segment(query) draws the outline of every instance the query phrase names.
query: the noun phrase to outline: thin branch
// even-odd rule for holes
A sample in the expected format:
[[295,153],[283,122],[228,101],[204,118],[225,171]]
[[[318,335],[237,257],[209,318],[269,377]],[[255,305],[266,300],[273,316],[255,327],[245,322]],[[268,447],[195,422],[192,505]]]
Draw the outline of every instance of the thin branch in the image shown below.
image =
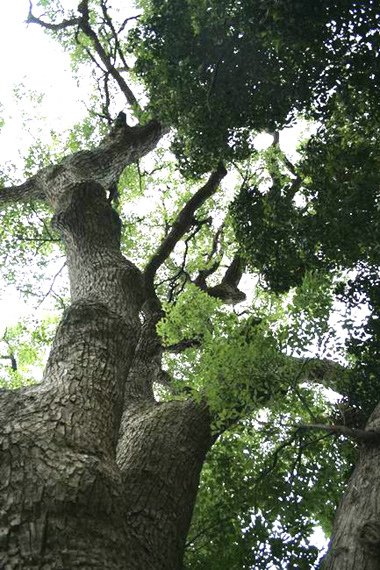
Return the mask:
[[93,63],[102,73],[102,74],[106,74],[107,72],[100,64],[97,60],[95,56],[91,53],[91,50],[80,41],[79,35],[80,29],[78,29],[75,34],[75,40],[79,47],[80,46],[86,52],[89,58]]
[[118,54],[123,65],[124,71],[129,71],[129,67],[125,59],[123,51],[120,46],[120,41],[119,43],[118,35],[116,31],[111,18],[108,13],[106,2],[102,0],[101,3],[101,8],[103,13],[104,19],[106,23],[110,29],[115,43],[115,48],[113,56],[116,60],[116,55]]
[[[194,220],[193,223],[196,227],[188,236],[184,242],[184,246],[185,248],[183,256],[181,265],[174,275],[170,279],[166,280],[170,284],[169,291],[167,296],[169,303],[173,301],[174,297],[180,295],[184,289],[187,282],[191,281],[190,275],[188,273],[185,269],[189,250],[189,244],[195,237],[199,232],[204,224],[209,223],[209,218],[199,221]],[[178,285],[177,280],[182,276],[186,277],[182,281],[182,283]]]
[[39,308],[49,295],[49,294],[53,293],[54,294],[53,288],[56,280],[63,270],[66,265],[66,260],[61,267],[53,277],[52,281],[50,285],[49,289],[39,302],[36,307],[36,311]]
[[57,24],[54,24],[42,21],[42,20],[34,16],[32,12],[33,6],[31,1],[29,1],[29,11],[26,23],[31,24],[29,23],[34,23],[40,25],[40,26],[53,31],[56,31],[68,28],[74,26],[79,25],[82,19],[79,17],[69,19],[65,19],[61,22]]
[[332,434],[338,435],[342,435],[348,438],[364,443],[380,443],[380,431],[368,430],[364,430],[360,429],[350,428],[344,425],[340,425],[310,424],[303,424],[298,426],[297,425],[298,429],[307,430],[313,430],[311,429],[327,431]]
[[[35,23],[46,29],[54,31],[65,29],[69,27],[76,26],[92,41],[96,52],[100,58],[109,74],[114,78],[129,104],[135,107],[140,107],[134,94],[120,73],[111,62],[110,58],[99,39],[97,35],[90,24],[88,0],[83,0],[78,6],[78,10],[82,16],[64,20],[62,22],[55,24],[43,21],[32,14],[32,4],[30,1],[30,8],[27,20],[27,23]],[[93,61],[95,61],[92,55],[87,48],[84,48]],[[127,66],[124,57],[121,57],[124,68]]]
[[110,97],[109,86],[109,74],[108,72],[104,74],[104,91],[101,92],[104,97],[104,104],[102,104],[102,109],[105,117],[109,126],[112,124],[112,119],[111,115],[109,111],[111,99]]
[[13,371],[17,371],[17,362],[14,353],[12,349],[11,344],[7,338],[7,327],[4,332],[3,337],[1,340],[6,344],[9,350],[9,355],[6,355],[0,356],[0,359],[9,359],[10,361],[11,367]]
[[191,339],[185,339],[179,342],[165,347],[164,345],[163,349],[164,351],[174,353],[180,353],[190,348],[198,348],[201,346],[202,342],[200,338],[195,338]]
[[120,73],[111,62],[109,57],[102,45],[98,37],[90,25],[89,16],[88,0],[83,0],[78,7],[78,11],[83,15],[80,21],[80,27],[84,34],[92,41],[96,52],[105,66],[110,75],[114,78],[123,94],[124,94],[128,103],[132,106],[139,107],[138,101],[130,88]]
[[140,18],[141,16],[141,14],[139,14],[134,16],[128,17],[126,18],[121,25],[117,33],[118,35],[122,32],[129,21],[136,20]]
[[17,371],[17,362],[14,356],[14,354],[9,354],[11,355],[4,355],[0,356],[0,358],[1,360],[8,359],[10,360],[11,367],[13,371]]
[[42,224],[43,228],[43,232],[47,234],[49,241],[61,241],[58,237],[58,239],[54,237],[49,226],[46,222],[46,218],[45,220],[36,209],[32,205],[31,209],[33,213],[41,224]]
[[[217,252],[220,245],[220,240],[223,229],[225,224],[225,220],[223,222],[214,235],[212,244],[211,251],[207,254],[206,263],[209,263],[214,258],[214,262],[209,268],[200,270],[197,277],[193,282],[196,286],[198,286],[201,290],[206,291],[207,287],[206,279],[210,276],[217,271],[220,265],[222,256],[222,252]],[[218,256],[215,260],[215,257],[218,253]]]

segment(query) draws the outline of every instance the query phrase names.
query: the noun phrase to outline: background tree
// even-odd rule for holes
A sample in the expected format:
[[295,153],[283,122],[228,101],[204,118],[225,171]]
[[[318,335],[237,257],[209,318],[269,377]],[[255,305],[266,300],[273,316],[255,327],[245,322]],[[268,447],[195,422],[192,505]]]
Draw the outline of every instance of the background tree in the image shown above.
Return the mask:
[[[39,143],[28,151],[22,184],[4,172],[1,194],[3,243],[1,253],[6,263],[37,268],[20,286],[28,293],[38,292],[38,279],[64,245],[71,295],[66,293],[56,271],[50,287],[63,311],[41,382],[19,388],[52,336],[53,321],[35,325],[31,342],[25,340],[25,324],[6,330],[3,341],[4,387],[1,392],[1,562],[5,568],[181,568],[310,568],[316,566],[318,553],[309,540],[316,523],[330,534],[335,509],[358,455],[359,460],[336,520],[326,568],[377,568],[378,560],[378,393],[378,221],[378,76],[379,12],[375,2],[241,2],[143,1],[133,13],[111,8],[106,0],[82,1],[73,13],[56,1],[39,1],[29,12],[28,22],[43,27],[69,51],[77,77],[90,65],[96,90],[83,125],[74,125],[66,139],[55,133],[46,145]],[[330,319],[336,297],[345,302],[348,311],[365,306],[371,314],[363,329],[347,319],[351,334],[348,357],[339,364],[325,358],[339,348]],[[319,130],[303,147],[300,161],[294,165],[280,148],[279,130],[301,116],[319,120]],[[274,132],[272,146],[259,154],[254,145],[255,134],[262,131]],[[326,386],[342,395],[336,407],[325,399]],[[202,468],[199,497],[189,531]],[[7,277],[18,281],[17,267]]]

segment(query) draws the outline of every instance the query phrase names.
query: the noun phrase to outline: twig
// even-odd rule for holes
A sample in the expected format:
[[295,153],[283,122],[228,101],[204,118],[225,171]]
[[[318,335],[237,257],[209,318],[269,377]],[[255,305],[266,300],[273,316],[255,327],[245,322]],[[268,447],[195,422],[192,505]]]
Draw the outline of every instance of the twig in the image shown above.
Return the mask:
[[97,35],[91,27],[89,19],[89,15],[88,0],[83,0],[78,7],[78,9],[82,15],[80,23],[80,27],[84,34],[92,41],[96,52],[105,66],[110,75],[114,78],[120,89],[125,96],[128,103],[132,106],[139,107],[138,101],[130,88],[120,73],[111,62],[109,57],[102,45]]
[[[64,262],[64,263],[55,275],[54,275],[51,283],[49,289],[43,297],[39,302],[36,307],[36,311],[39,308],[46,299],[50,293],[54,293],[53,290],[54,285],[56,280],[63,270],[66,265],[66,262]],[[56,295],[56,297],[60,297],[58,296]]]

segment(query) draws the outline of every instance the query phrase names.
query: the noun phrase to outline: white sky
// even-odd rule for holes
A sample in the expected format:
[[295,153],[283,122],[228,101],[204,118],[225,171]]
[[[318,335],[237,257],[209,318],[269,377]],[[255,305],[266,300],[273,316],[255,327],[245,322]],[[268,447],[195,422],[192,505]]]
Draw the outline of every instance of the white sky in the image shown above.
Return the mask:
[[[0,168],[9,162],[22,164],[21,156],[40,134],[40,130],[44,124],[45,128],[59,130],[68,126],[81,119],[86,111],[83,101],[86,92],[83,86],[78,87],[70,72],[70,60],[67,53],[37,25],[29,25],[25,23],[29,9],[29,0],[18,0],[2,2],[0,24],[0,53],[4,55],[1,60],[0,104],[0,117],[5,120],[5,125],[0,134]],[[30,312],[31,308],[21,301],[16,291],[9,288],[0,294],[0,336],[7,326]],[[17,103],[13,89],[21,84],[22,91],[33,90],[45,96],[40,108],[36,109],[36,115],[41,115],[40,120],[34,118],[27,123],[26,130],[19,117],[27,118],[30,113],[30,102],[27,96]],[[75,7],[78,3],[65,0],[65,6]]]
[[[0,141],[0,164],[7,160],[12,160],[20,149],[25,150],[30,140],[25,141],[25,130],[19,131],[20,115],[29,116],[28,101],[25,95],[26,106],[15,104],[14,88],[22,84],[22,90],[31,90],[44,95],[43,106],[43,114],[49,127],[57,130],[80,119],[86,110],[81,100],[84,96],[84,90],[78,87],[70,72],[70,62],[68,54],[36,24],[27,25],[25,21],[28,15],[29,5],[28,0],[18,0],[14,2],[4,2],[1,12],[0,27],[0,53],[7,55],[1,59],[0,108],[0,116],[6,121]],[[33,123],[30,123],[30,132],[33,139]]]

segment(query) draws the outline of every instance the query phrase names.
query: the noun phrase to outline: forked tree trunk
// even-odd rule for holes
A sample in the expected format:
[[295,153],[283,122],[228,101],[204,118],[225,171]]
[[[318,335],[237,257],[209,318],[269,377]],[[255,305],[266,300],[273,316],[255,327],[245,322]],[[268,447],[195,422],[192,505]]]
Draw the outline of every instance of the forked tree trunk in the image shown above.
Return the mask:
[[[359,459],[337,512],[334,522],[333,534],[327,554],[321,566],[323,570],[379,570],[380,566],[380,448],[378,443],[366,444],[362,446]],[[368,431],[380,431],[380,405],[378,405],[372,414],[366,427]]]
[[193,402],[156,403],[152,395],[153,367],[149,326],[142,327],[139,314],[144,298],[141,272],[120,254],[120,221],[108,203],[104,189],[96,182],[82,182],[69,186],[49,201],[55,208],[54,222],[65,242],[69,269],[72,303],[59,325],[46,369],[43,383],[35,387],[0,393],[0,569],[95,569],[152,570],[181,568],[185,540],[197,491],[200,471],[211,440],[207,410]]

